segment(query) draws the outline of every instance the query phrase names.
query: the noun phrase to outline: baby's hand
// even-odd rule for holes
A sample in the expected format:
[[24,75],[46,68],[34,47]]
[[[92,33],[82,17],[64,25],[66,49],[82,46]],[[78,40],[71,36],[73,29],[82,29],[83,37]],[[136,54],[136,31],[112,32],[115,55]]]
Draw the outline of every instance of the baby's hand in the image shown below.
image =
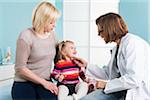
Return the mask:
[[59,82],[62,82],[64,78],[64,75],[61,74],[58,79]]
[[87,83],[92,84],[95,86],[96,82],[97,82],[94,78],[88,77],[86,79]]

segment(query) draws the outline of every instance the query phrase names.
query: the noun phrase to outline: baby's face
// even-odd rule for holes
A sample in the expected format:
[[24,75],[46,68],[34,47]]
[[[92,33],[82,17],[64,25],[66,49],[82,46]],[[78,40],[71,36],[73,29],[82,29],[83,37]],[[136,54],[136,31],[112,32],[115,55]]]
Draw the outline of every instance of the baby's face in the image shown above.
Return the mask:
[[66,43],[64,50],[65,51],[63,51],[66,56],[70,58],[74,57],[76,54],[77,53],[75,45],[72,43]]

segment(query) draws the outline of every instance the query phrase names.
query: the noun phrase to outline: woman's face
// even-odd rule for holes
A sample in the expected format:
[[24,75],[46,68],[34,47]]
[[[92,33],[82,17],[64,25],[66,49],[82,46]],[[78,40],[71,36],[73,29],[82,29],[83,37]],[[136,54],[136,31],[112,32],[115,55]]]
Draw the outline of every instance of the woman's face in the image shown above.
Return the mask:
[[55,29],[56,23],[57,22],[52,21],[54,22],[49,23],[46,27],[45,25],[44,31],[45,29],[45,32],[49,32],[53,31],[54,27]]
[[66,43],[64,48],[63,51],[64,55],[70,58],[74,57],[74,54],[75,56],[77,52],[76,49],[75,45],[72,43]]

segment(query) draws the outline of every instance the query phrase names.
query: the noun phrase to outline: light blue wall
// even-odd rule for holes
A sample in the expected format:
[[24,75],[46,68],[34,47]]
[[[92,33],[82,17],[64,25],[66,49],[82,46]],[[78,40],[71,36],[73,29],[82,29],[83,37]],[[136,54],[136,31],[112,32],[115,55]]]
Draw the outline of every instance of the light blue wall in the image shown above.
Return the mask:
[[148,35],[149,42],[150,44],[150,0],[148,0],[148,17],[149,15],[148,22],[148,31],[149,37]]
[[13,60],[14,61],[16,45],[16,40],[20,32],[26,28],[31,27],[31,18],[32,10],[36,4],[37,3],[25,2],[24,3],[18,2],[1,2],[0,5],[2,8],[2,12],[0,13],[2,17],[2,22],[1,20],[0,26],[2,26],[2,29],[0,34],[1,38],[0,47],[1,47],[4,52],[8,46],[11,47]]
[[123,17],[125,20],[128,26],[129,30],[129,32],[131,32],[138,35],[147,41],[149,41],[148,35],[149,37],[148,26],[148,19],[150,16],[148,14],[148,0],[120,0],[119,11],[119,12]]
[[58,21],[56,27],[57,25],[56,31],[58,39],[61,40],[63,39],[63,0],[56,0],[56,3],[55,1],[56,6],[59,10],[61,14],[61,16],[59,20]]
[[[2,32],[2,28],[3,30],[2,25],[3,24],[0,24],[0,45],[2,43],[2,33],[1,35]],[[3,19],[2,18],[1,13],[0,15],[0,22],[2,22]],[[0,12],[2,12],[2,6],[0,6]],[[0,47],[1,47],[2,46],[0,46]]]
[[[41,0],[20,0],[22,1],[14,0],[1,0],[0,3],[0,48],[4,51],[8,46],[11,47],[13,56],[13,62],[15,57],[16,44],[16,40],[20,32],[25,29],[32,26],[31,21],[32,23],[32,12],[34,8]],[[56,27],[57,36],[59,36],[58,39],[62,39],[62,17],[58,22],[58,27]],[[62,5],[60,2],[58,5],[56,1],[56,7],[61,10],[62,9]],[[53,2],[55,1],[53,0],[48,0]]]

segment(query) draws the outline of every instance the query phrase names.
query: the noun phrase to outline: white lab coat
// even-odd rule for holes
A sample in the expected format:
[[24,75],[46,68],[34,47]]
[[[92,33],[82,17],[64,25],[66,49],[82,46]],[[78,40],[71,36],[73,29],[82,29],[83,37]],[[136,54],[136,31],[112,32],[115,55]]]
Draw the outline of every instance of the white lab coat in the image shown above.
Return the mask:
[[[117,57],[117,61],[118,69],[113,64],[114,56],[115,58],[116,47],[112,50],[112,54],[111,59],[108,66],[102,69],[92,66],[88,68],[88,71],[94,75],[95,75],[95,77],[102,79],[109,80],[106,85],[106,86],[104,90],[105,93],[111,93],[123,90],[127,90],[126,99],[127,100],[150,100],[150,47],[148,43],[147,43],[142,39],[132,34],[128,33],[127,35],[122,38],[120,43]],[[121,75],[118,79],[117,77],[119,76],[118,72],[120,72]]]

